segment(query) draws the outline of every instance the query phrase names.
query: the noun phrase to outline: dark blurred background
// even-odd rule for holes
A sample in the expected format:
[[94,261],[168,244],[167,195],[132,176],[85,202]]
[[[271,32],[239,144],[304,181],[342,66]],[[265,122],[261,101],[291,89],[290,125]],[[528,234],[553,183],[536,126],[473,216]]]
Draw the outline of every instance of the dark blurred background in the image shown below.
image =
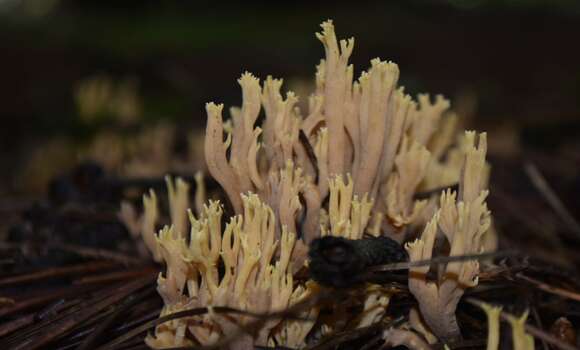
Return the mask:
[[[580,2],[575,0],[410,0],[351,3],[302,1],[270,3],[204,1],[0,0],[0,168],[0,195],[42,193],[49,179],[84,159],[95,159],[123,175],[155,175],[173,168],[179,171],[203,166],[203,160],[194,151],[205,121],[204,103],[208,101],[224,102],[228,106],[240,104],[241,94],[236,80],[245,69],[264,79],[268,74],[285,78],[285,86],[305,97],[311,87],[315,66],[323,55],[322,45],[313,37],[323,19],[333,18],[339,38],[354,36],[356,40],[352,61],[357,75],[376,56],[399,63],[402,84],[412,95],[423,92],[448,96],[455,110],[464,118],[464,126],[490,131],[490,155],[500,157],[520,156],[526,150],[565,154],[578,166],[577,139],[580,119]],[[183,155],[180,165],[163,159],[170,152]],[[157,170],[142,164],[158,156]],[[128,170],[126,162],[136,160]]]

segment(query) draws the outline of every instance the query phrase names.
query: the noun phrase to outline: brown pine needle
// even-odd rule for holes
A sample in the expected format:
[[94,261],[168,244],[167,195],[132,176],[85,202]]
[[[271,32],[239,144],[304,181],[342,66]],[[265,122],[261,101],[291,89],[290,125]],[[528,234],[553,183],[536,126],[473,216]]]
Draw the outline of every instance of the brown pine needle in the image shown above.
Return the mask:
[[580,293],[575,292],[561,288],[550,285],[546,283],[525,275],[521,273],[517,273],[516,277],[522,280],[524,280],[532,284],[537,288],[546,292],[560,296],[566,298],[580,302]]
[[81,278],[73,281],[73,284],[80,284],[78,285],[101,283],[109,282],[113,282],[121,280],[130,280],[141,276],[151,274],[156,276],[159,270],[156,266],[147,266],[147,267],[138,269],[125,271],[115,272],[104,274],[100,274]]
[[125,300],[104,320],[87,336],[77,350],[88,350],[94,348],[98,341],[100,337],[104,335],[108,327],[120,316],[145,297],[151,294],[155,290],[152,288],[148,288],[142,292],[137,295],[131,295]]
[[0,279],[0,287],[2,287],[46,279],[85,273],[102,271],[105,269],[111,268],[118,264],[108,261],[95,261],[93,262],[85,263],[69,266],[45,269],[35,272],[8,277]]
[[88,247],[79,245],[68,244],[62,243],[56,243],[51,245],[51,247],[72,253],[76,254],[83,257],[101,259],[114,261],[122,264],[127,266],[130,265],[137,265],[146,263],[148,261],[141,259],[137,258],[113,251],[104,249]]
[[548,183],[537,167],[532,162],[527,162],[524,166],[525,171],[532,183],[560,218],[568,227],[573,232],[580,235],[580,224],[569,211]]
[[514,251],[500,251],[498,252],[494,252],[453,256],[445,256],[422,260],[381,265],[372,267],[370,271],[374,272],[404,270],[412,267],[425,266],[433,264],[467,261],[470,260],[483,260],[497,258],[510,257],[518,254]]
[[33,323],[35,319],[35,314],[30,314],[23,316],[12,321],[4,323],[0,326],[0,337],[3,337],[17,330],[29,325]]
[[30,337],[23,342],[16,345],[13,349],[37,349],[42,348],[51,342],[67,333],[77,325],[96,315],[97,313],[113,304],[122,300],[127,296],[153,282],[152,278],[147,277],[132,282],[116,288],[114,293],[102,300],[96,302],[92,305],[85,308],[80,312],[75,313],[58,322],[52,324],[39,335]]
[[0,309],[0,317],[4,317],[21,311],[40,306],[45,305],[48,303],[61,298],[65,298],[76,295],[80,292],[87,291],[88,287],[86,286],[70,286],[66,287],[62,287],[55,290],[50,291],[46,291],[36,296],[28,298],[18,301],[12,306],[6,308]]
[[15,304],[15,303],[14,299],[10,298],[0,297],[0,307],[9,306],[11,306]]

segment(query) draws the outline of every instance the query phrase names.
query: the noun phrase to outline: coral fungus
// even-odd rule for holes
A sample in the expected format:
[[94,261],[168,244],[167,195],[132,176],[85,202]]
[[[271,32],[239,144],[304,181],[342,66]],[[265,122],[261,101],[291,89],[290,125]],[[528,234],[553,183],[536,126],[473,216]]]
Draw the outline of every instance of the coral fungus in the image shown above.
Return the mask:
[[[282,310],[319,291],[316,283],[294,281],[293,274],[306,266],[307,245],[324,234],[359,240],[365,233],[388,236],[400,242],[428,222],[419,240],[407,245],[411,261],[432,257],[436,235],[446,238],[450,245],[449,255],[480,252],[490,222],[490,214],[485,205],[487,178],[485,133],[479,135],[476,148],[476,133],[468,133],[454,146],[454,116],[448,112],[449,102],[440,96],[419,95],[417,103],[398,86],[399,70],[395,63],[372,59],[370,68],[354,82],[354,68],[348,62],[354,46],[354,39],[337,41],[332,21],[325,21],[317,37],[323,44],[326,56],[317,67],[314,93],[308,98],[308,109],[305,113],[297,107],[298,98],[293,92],[281,93],[282,81],[269,77],[262,83],[250,73],[244,73],[238,81],[242,90],[242,106],[229,109],[230,120],[223,122],[223,104],[206,104],[208,118],[205,142],[205,155],[210,175],[219,182],[236,215],[223,219],[221,203],[211,201],[186,220],[188,186],[181,181],[168,181],[171,220],[173,224],[156,235],[154,230],[158,219],[156,197],[153,192],[144,197],[145,213],[140,220],[131,208],[125,206],[122,216],[136,234],[141,234],[154,259],[166,263],[166,271],[158,276],[158,289],[165,303],[162,315],[200,306],[229,306],[253,312],[272,312]],[[229,348],[249,348],[254,345],[305,346],[308,334],[315,336],[347,327],[362,327],[381,320],[387,311],[390,293],[379,286],[363,286],[362,310],[357,322],[346,322],[339,305],[330,316],[319,319],[317,307],[301,311],[309,321],[271,318],[253,330],[244,329],[252,317],[245,315],[226,316],[216,313],[177,319],[159,325],[146,342],[152,347],[159,348],[196,344],[215,344],[238,330],[243,335],[227,343]],[[444,340],[458,336],[459,330],[454,314],[456,305],[464,290],[476,284],[479,267],[475,262],[455,262],[443,268],[437,281],[426,279],[427,267],[416,267],[411,270],[408,287],[418,300],[420,313],[432,333]],[[419,349],[427,345],[420,335],[412,330],[389,330],[383,334],[393,344],[416,344]],[[440,198],[416,199],[416,192],[458,183],[458,194],[446,190]],[[257,125],[261,112],[265,118]]]

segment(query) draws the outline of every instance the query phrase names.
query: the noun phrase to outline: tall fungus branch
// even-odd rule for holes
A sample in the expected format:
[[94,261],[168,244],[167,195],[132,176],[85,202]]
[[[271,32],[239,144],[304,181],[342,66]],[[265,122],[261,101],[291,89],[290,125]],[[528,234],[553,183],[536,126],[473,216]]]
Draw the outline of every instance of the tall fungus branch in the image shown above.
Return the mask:
[[[480,253],[483,249],[482,235],[490,228],[490,214],[485,201],[489,192],[483,188],[484,184],[483,177],[479,175],[484,173],[486,148],[486,133],[481,133],[476,147],[474,132],[467,132],[466,137],[472,142],[465,156],[460,181],[459,194],[448,190],[441,194],[439,208],[426,226],[420,238],[411,243],[407,243],[406,247],[411,261],[417,261],[432,258],[435,239],[438,235],[443,236],[451,246],[449,256]],[[446,342],[459,339],[461,335],[455,314],[456,307],[465,290],[478,284],[479,265],[477,261],[450,262],[438,273],[439,277],[434,280],[428,280],[429,266],[411,268],[409,275],[409,288],[419,303],[419,309],[430,330],[438,337]]]

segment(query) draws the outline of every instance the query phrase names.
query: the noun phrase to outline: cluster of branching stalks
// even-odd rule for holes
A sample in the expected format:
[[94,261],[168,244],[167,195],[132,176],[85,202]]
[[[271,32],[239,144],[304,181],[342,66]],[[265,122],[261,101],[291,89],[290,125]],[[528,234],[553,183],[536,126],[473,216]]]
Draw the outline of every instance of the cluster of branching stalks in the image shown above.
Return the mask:
[[[154,348],[218,344],[231,334],[241,335],[227,343],[227,348],[242,349],[270,345],[298,348],[306,346],[311,340],[348,329],[368,327],[389,317],[387,308],[393,292],[378,285],[368,284],[361,287],[358,313],[352,317],[340,304],[322,316],[316,304],[298,312],[299,319],[281,316],[269,318],[257,328],[247,328],[256,318],[242,314],[226,315],[211,311],[216,307],[229,307],[259,314],[280,312],[323,293],[316,281],[296,279],[296,274],[308,268],[307,254],[308,244],[317,238],[328,234],[358,240],[366,234],[388,236],[405,245],[411,261],[425,260],[435,256],[452,256],[494,251],[496,239],[486,202],[489,167],[486,161],[486,134],[473,132],[456,133],[457,118],[449,110],[449,102],[440,96],[419,95],[416,101],[398,86],[399,70],[395,63],[372,59],[370,67],[355,80],[354,68],[348,62],[354,46],[354,39],[337,41],[332,21],[326,21],[317,37],[323,43],[326,56],[316,68],[314,92],[309,96],[307,112],[297,108],[298,97],[292,92],[281,93],[282,81],[268,77],[262,82],[248,72],[239,78],[243,99],[241,107],[230,107],[228,120],[222,120],[223,104],[206,104],[208,118],[205,136],[205,157],[210,175],[221,185],[234,212],[232,216],[224,218],[222,202],[206,200],[201,176],[197,177],[194,211],[189,209],[189,185],[181,180],[167,179],[171,224],[158,232],[159,208],[155,192],[151,192],[143,197],[144,211],[140,215],[130,204],[124,204],[120,215],[133,234],[143,238],[144,246],[156,261],[165,263],[166,269],[158,277],[158,291],[165,302],[161,317],[196,308],[208,307],[208,314],[175,319],[159,324],[145,342]],[[465,290],[477,285],[481,267],[477,261],[461,261],[446,264],[410,268],[407,286],[419,306],[411,310],[407,321],[383,332],[384,343],[421,349],[436,341],[451,342],[462,338],[455,311]],[[432,193],[426,199],[415,199],[418,192]],[[448,188],[456,184],[458,191]]]

